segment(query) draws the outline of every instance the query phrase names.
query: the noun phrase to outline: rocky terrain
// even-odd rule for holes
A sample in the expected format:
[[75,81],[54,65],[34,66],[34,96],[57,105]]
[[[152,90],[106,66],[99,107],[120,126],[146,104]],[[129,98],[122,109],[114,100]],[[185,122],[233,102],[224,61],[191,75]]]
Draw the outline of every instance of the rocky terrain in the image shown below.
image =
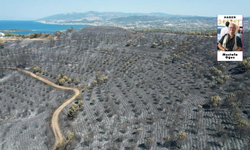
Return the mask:
[[73,96],[73,92],[68,90],[60,90],[35,79],[17,70],[5,69],[3,67],[20,67],[30,71],[61,86],[78,88],[81,92],[74,102],[64,108],[59,115],[59,124],[65,140],[58,144],[58,149],[78,150],[87,149],[123,150],[136,149],[180,149],[187,150],[195,149],[199,150],[204,149],[212,150],[227,149],[250,149],[249,141],[250,97],[250,75],[249,44],[250,34],[244,32],[243,45],[245,63],[235,62],[216,62],[216,37],[210,37],[191,35],[148,32],[136,32],[114,27],[99,26],[101,27],[88,27],[78,30],[66,31],[58,34],[56,39],[31,41],[26,40],[6,41],[0,51],[1,70],[0,75],[0,149],[4,150],[15,149],[23,150],[46,149],[53,149],[55,139],[51,127],[51,118],[54,111],[67,99]]

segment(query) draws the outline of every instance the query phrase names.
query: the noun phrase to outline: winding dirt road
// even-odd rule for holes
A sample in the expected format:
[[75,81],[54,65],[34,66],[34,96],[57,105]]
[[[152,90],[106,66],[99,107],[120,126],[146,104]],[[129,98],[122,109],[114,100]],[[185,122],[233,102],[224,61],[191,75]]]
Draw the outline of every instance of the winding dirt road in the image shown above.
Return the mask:
[[18,70],[30,75],[31,76],[43,82],[47,83],[47,84],[60,89],[69,90],[73,90],[75,94],[71,98],[66,100],[63,104],[54,111],[51,122],[51,126],[53,130],[53,132],[55,136],[55,144],[53,149],[56,149],[57,144],[63,141],[64,139],[64,138],[61,132],[58,122],[58,116],[62,109],[72,102],[80,93],[80,91],[76,88],[64,87],[57,85],[54,83],[48,80],[36,75],[33,73],[29,71],[23,69],[12,67],[6,67],[7,69],[11,69]]

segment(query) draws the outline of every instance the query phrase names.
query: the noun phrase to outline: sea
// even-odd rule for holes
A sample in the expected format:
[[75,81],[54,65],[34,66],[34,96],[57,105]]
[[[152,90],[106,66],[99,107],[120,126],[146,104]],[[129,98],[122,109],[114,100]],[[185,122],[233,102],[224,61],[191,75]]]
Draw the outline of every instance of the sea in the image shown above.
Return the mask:
[[73,27],[75,29],[79,29],[87,26],[89,25],[67,25],[49,24],[44,24],[39,22],[33,21],[12,21],[0,20],[0,32],[4,33],[9,31],[3,31],[3,29],[14,29],[31,30],[29,31],[11,31],[11,34],[12,33],[21,34],[26,35],[32,33],[48,33],[52,34],[56,32],[57,31],[61,31],[66,30],[69,28]]

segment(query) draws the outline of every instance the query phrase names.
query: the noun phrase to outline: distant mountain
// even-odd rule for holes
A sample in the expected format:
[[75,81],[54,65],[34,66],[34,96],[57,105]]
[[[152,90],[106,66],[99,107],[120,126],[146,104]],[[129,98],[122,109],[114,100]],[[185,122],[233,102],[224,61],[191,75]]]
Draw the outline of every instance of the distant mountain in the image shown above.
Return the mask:
[[[132,17],[132,15],[135,19],[135,16],[140,16],[137,20],[141,18],[143,19],[147,19],[151,18],[150,20],[154,18],[152,17],[175,17],[180,15],[173,15],[162,13],[157,12],[149,13],[132,13],[114,12],[105,12],[87,11],[89,12],[81,13],[77,13],[75,12],[71,13],[59,14],[36,20],[39,21],[44,21],[48,22],[57,21],[78,21],[87,20],[91,21],[96,20],[109,20],[117,18],[119,18],[120,21],[121,19],[121,18],[125,17],[124,19],[129,19],[127,18],[126,17]],[[152,16],[150,17],[141,17],[143,16]]]
[[[204,30],[216,30],[217,25],[216,24],[217,19],[215,15],[215,17],[191,16],[185,15],[179,15],[167,14],[159,12],[145,13],[134,13],[112,12],[107,12],[87,11],[89,12],[79,13],[73,12],[71,13],[59,14],[47,17],[37,20],[39,22],[51,24],[81,24],[95,26],[112,26],[121,27],[129,29],[162,29],[182,31],[191,30],[197,31]],[[249,22],[249,18],[244,18],[244,29],[250,30]],[[246,27],[245,25],[246,22]]]
[[39,21],[44,21],[48,22],[55,21],[76,21],[87,20],[91,21],[96,20],[107,20],[115,18],[126,17],[136,15],[141,15],[143,14],[135,13],[131,13],[113,12],[104,12],[88,11],[89,12],[81,13],[77,13],[75,12],[71,13],[59,14],[47,17],[40,19],[36,20]]

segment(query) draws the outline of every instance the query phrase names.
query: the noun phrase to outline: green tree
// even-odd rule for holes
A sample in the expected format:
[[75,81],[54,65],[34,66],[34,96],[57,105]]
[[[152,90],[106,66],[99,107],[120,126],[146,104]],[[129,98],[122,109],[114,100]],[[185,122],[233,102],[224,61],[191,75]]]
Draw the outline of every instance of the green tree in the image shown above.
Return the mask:
[[64,85],[65,83],[65,79],[63,78],[61,79],[59,79],[59,85]]
[[249,133],[248,129],[249,131],[249,125],[248,121],[244,120],[238,120],[236,123],[236,129],[240,135],[240,139],[241,138]]
[[217,107],[219,104],[221,100],[221,98],[217,95],[213,96],[212,96],[210,100],[210,103],[215,107]]
[[78,105],[74,103],[73,102],[70,106],[68,114],[68,116],[72,118],[75,117],[76,114],[79,109],[79,105]]

